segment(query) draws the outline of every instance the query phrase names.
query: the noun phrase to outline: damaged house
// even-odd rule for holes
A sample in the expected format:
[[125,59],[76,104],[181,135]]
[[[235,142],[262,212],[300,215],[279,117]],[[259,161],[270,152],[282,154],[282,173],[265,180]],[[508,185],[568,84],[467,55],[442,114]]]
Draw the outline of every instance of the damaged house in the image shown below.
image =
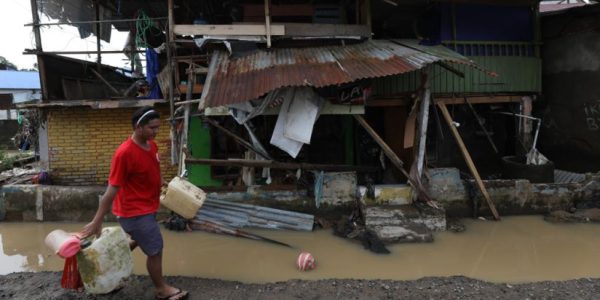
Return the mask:
[[[158,138],[163,176],[166,180],[180,174],[218,199],[244,202],[265,201],[270,205],[317,212],[340,206],[353,207],[360,197],[360,211],[367,227],[385,241],[431,241],[431,231],[446,230],[445,216],[469,216],[481,213],[500,220],[500,214],[539,213],[558,208],[569,208],[580,185],[538,187],[534,182],[553,183],[555,170],[546,165],[530,166],[516,159],[535,153],[540,120],[531,115],[542,90],[538,0],[419,1],[415,0],[297,1],[274,0],[202,1],[171,0],[137,1],[72,1],[32,0],[37,49],[27,50],[39,60],[43,100],[25,107],[40,109],[43,121],[40,130],[40,160],[57,185],[104,185],[113,151],[130,132],[128,118],[136,106],[153,105],[162,113],[164,122]],[[81,51],[44,52],[38,12],[78,27],[82,37],[92,34],[98,38],[97,61],[89,62],[60,56]],[[130,32],[131,47],[127,48],[132,68],[127,70],[102,65],[102,56],[111,52],[100,49],[100,40],[110,39],[110,28]],[[136,56],[138,52],[146,53],[146,84],[142,87],[137,79],[142,67]],[[545,175],[532,171],[528,167],[544,168]],[[487,180],[500,178],[529,180]]]

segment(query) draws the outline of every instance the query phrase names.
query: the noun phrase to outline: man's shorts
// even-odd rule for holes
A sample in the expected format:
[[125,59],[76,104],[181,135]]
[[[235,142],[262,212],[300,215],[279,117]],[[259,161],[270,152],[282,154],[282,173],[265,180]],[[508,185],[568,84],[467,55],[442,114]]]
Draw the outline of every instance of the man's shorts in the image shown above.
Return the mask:
[[147,256],[153,256],[161,253],[163,248],[163,241],[159,226],[156,220],[154,213],[150,214],[127,218],[119,217],[118,220],[121,226],[126,233],[130,235],[132,240],[134,240],[137,244]]

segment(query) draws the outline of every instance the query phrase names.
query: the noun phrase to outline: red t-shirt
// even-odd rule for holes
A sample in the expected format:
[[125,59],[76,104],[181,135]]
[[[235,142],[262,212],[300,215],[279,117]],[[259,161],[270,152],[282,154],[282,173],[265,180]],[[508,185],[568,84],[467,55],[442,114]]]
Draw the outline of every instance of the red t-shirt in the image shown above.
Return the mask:
[[111,169],[109,177],[109,184],[120,188],[113,202],[112,211],[114,215],[122,217],[132,217],[156,212],[159,206],[159,201],[161,185],[160,167],[159,163],[158,148],[154,141],[149,141],[150,145],[150,150],[146,150],[139,146],[129,137],[125,142],[121,144],[114,154],[111,164]]

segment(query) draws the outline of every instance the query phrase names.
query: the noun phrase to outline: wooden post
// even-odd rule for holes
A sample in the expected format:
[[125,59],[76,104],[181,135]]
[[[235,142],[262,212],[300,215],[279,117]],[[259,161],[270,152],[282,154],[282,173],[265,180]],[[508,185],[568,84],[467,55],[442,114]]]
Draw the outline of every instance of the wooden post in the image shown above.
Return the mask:
[[[519,123],[519,135],[523,143],[524,149],[521,147],[516,147],[516,151],[517,155],[521,153],[525,154],[532,148],[533,144],[533,139],[532,135],[533,129],[533,120],[529,118],[520,118]],[[532,98],[529,96],[525,96],[521,98],[521,114],[527,116],[531,117],[532,113]]]
[[422,78],[424,87],[421,106],[419,116],[419,137],[418,144],[417,167],[417,172],[419,177],[422,176],[422,172],[424,164],[425,156],[427,134],[429,115],[429,110],[431,97],[431,93],[430,86],[427,74],[425,73]]
[[[366,22],[370,32],[372,32],[372,13],[371,0],[367,0],[365,1],[366,9]],[[372,37],[369,37],[369,41],[371,38]]]
[[267,48],[270,48],[271,46],[271,22],[269,6],[270,4],[270,0],[264,0],[265,20],[266,31],[267,43]]
[[455,138],[468,167],[476,181],[478,187],[485,199],[496,221],[501,219],[482,181],[480,176],[464,143],[458,131],[454,125],[451,117],[446,106],[442,101],[437,103],[454,137]]
[[[190,107],[190,103],[186,103],[184,108],[184,112],[183,127],[180,139],[179,150],[179,159],[178,174],[182,175],[185,170],[185,161],[184,157],[185,153],[185,149],[187,149],[188,131],[189,123]],[[191,99],[193,91],[193,87],[195,83],[195,74],[193,71],[193,64],[190,60],[188,71],[186,98],[186,100]]]
[[101,55],[101,37],[100,39],[101,33],[100,35],[101,26],[99,22],[100,18],[100,14],[99,1],[97,0],[95,2],[94,0],[95,12],[95,20],[97,23],[95,24],[96,28],[96,34],[97,54],[97,68],[99,72],[101,68],[101,60],[102,62]]
[[33,23],[33,28],[35,39],[36,46],[36,50],[39,52],[43,51],[42,50],[42,45],[41,40],[40,27],[39,23],[40,23],[38,11],[37,0],[30,0],[32,13]]
[[[173,0],[168,0],[168,25],[166,38],[167,46],[167,65],[169,77],[168,99],[170,107],[170,118],[173,119],[174,115],[174,77],[173,71],[174,71],[172,58],[173,56],[171,44],[174,39],[173,34],[173,28],[174,24],[173,17]],[[171,164],[174,165],[178,163],[176,142],[175,140],[176,134],[175,126],[171,124]]]

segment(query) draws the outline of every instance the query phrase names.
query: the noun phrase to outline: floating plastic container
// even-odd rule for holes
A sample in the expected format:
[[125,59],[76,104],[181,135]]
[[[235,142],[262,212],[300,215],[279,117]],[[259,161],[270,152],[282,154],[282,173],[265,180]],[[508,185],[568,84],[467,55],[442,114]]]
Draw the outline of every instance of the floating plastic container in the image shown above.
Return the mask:
[[73,256],[77,254],[80,250],[80,239],[75,235],[58,229],[51,232],[46,236],[45,240],[45,244],[54,251],[54,253],[58,255],[63,258],[68,258]]
[[206,199],[206,193],[202,190],[186,180],[182,179],[179,177],[175,177],[170,182],[165,196],[161,198],[161,204],[166,207],[187,219],[191,219],[195,217],[198,211]]
[[111,292],[120,286],[123,280],[131,275],[133,270],[133,261],[128,239],[123,230],[119,227],[107,227],[102,230],[100,237],[93,240],[91,244],[80,251],[77,256],[78,269],[86,291],[92,294],[103,294]]

